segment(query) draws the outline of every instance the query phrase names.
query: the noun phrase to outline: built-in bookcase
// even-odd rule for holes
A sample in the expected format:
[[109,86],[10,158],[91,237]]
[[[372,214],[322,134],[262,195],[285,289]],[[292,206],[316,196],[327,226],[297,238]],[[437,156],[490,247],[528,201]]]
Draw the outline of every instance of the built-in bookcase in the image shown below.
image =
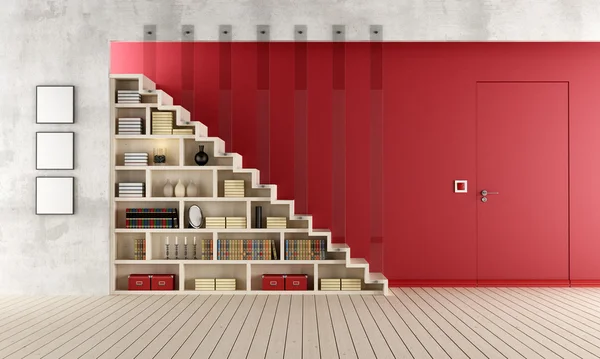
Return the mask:
[[[129,291],[127,277],[131,274],[175,274],[176,280],[174,294],[207,294],[195,290],[195,278],[236,278],[236,293],[274,293],[260,290],[262,274],[308,274],[308,291],[277,293],[304,294],[332,293],[319,290],[319,278],[360,278],[364,281],[361,293],[387,293],[387,279],[378,273],[369,273],[367,261],[350,258],[350,248],[342,244],[332,244],[329,230],[313,230],[311,215],[295,215],[293,201],[277,199],[276,185],[260,184],[259,170],[242,168],[242,157],[238,154],[225,152],[225,144],[220,138],[208,137],[208,129],[201,122],[191,122],[189,112],[180,106],[173,105],[172,97],[157,88],[154,83],[143,75],[110,75],[111,105],[111,241],[111,292],[116,293],[166,293]],[[177,208],[178,228],[148,228],[132,229],[126,227],[126,212],[128,208]],[[270,250],[275,252],[271,259],[253,260],[233,260],[217,259],[217,244],[233,240],[257,240],[273,244]],[[246,219],[246,228],[192,228],[188,224],[188,209],[195,204],[201,208],[204,217],[237,217]],[[324,241],[326,253],[322,260],[286,260],[285,242],[303,243],[308,239],[319,239]],[[173,112],[174,128],[194,130],[192,135],[152,135],[152,112]],[[174,186],[181,180],[186,186],[193,180],[198,193],[192,197],[165,197],[164,187],[168,180]],[[118,130],[118,118],[142,118],[143,130],[141,135],[119,135]],[[286,219],[284,228],[255,228],[257,206],[262,207],[263,227],[266,217],[282,217]],[[119,183],[144,183],[143,197],[119,197]],[[244,197],[225,197],[225,182],[229,180],[241,180],[244,184]],[[148,166],[126,166],[124,160],[125,153],[141,153],[148,153]],[[141,95],[141,103],[117,103],[117,90],[137,90]],[[193,159],[201,145],[210,158],[205,166],[198,166]],[[134,259],[134,242],[145,239],[145,259]],[[154,148],[166,149],[166,163],[154,165],[152,160]],[[170,246],[168,259],[165,246],[168,238]],[[187,259],[183,251],[186,239],[188,246]],[[210,256],[201,246],[210,246]],[[193,253],[194,239],[196,243],[196,259]],[[174,245],[176,240],[178,244],[177,259]]]

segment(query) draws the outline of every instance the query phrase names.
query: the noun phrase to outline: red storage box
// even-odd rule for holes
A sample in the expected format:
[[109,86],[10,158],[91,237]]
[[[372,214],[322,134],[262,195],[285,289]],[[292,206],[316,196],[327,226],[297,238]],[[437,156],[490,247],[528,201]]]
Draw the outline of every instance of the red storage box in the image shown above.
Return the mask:
[[282,274],[262,274],[262,290],[279,290],[283,291],[285,288],[285,279],[286,275]]
[[308,276],[309,275],[303,274],[289,274],[285,276],[285,290],[307,290]]
[[174,280],[175,276],[171,274],[154,274],[152,275],[151,276],[151,290],[174,290]]
[[151,290],[151,276],[147,274],[130,274],[128,277],[128,289],[131,290]]

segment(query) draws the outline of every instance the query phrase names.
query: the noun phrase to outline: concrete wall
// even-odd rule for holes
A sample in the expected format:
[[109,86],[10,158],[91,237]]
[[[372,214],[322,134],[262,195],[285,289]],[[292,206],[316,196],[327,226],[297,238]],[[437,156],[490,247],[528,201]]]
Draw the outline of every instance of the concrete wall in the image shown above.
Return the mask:
[[[346,24],[348,40],[367,40],[369,24],[384,25],[384,40],[600,40],[600,8],[596,0],[457,0],[303,1],[299,0],[241,1],[159,0],[2,0],[0,11],[0,197],[0,294],[64,294],[71,293],[104,294],[108,292],[109,156],[108,92],[109,44],[111,40],[142,40],[143,24],[156,24],[158,40],[179,40],[181,24],[195,24],[196,39],[216,40],[218,24],[232,24],[234,40],[255,40],[256,24],[270,24],[273,40],[292,40],[293,24],[307,24],[309,40],[330,40],[331,24]],[[72,216],[38,216],[34,215],[35,179],[37,175],[74,175],[76,179],[76,214]],[[72,84],[76,86],[76,125],[35,125],[35,86],[40,84]],[[35,131],[74,130],[76,134],[76,171],[35,171]]]

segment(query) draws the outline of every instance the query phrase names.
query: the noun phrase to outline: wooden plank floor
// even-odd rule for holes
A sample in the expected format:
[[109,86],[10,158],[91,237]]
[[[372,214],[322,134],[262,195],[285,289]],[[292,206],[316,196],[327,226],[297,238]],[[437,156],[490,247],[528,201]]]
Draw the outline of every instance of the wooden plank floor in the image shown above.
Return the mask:
[[412,358],[419,359],[434,358],[600,358],[600,288],[391,288],[389,296],[357,295],[310,295],[304,296],[254,295],[144,296],[124,295],[99,297],[83,296],[26,297],[12,296],[0,297],[0,358],[120,358],[124,359],[173,358],[306,358]]

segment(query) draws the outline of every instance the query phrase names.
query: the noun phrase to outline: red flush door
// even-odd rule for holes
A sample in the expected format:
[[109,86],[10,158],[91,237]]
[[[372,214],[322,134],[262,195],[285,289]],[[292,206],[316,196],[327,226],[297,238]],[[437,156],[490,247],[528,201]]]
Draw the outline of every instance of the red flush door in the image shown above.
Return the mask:
[[[522,82],[518,83],[477,83],[477,189],[473,197],[478,203],[478,280],[480,284],[512,284],[561,283],[568,284],[568,242],[569,238],[568,213],[568,118],[569,91],[567,82]],[[483,197],[482,190],[486,190],[490,193]]]

